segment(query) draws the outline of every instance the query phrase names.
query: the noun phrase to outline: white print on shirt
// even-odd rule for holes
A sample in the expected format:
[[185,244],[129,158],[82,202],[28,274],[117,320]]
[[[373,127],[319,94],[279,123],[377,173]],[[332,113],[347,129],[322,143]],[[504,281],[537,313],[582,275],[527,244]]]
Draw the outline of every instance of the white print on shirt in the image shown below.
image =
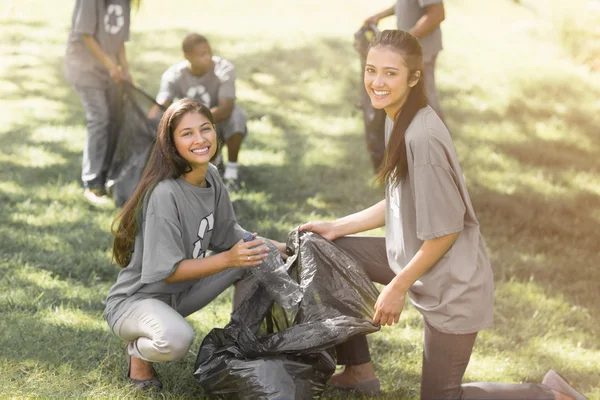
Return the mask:
[[399,205],[399,199],[396,193],[397,193],[397,186],[391,186],[390,184],[390,194],[389,192],[390,200],[390,206],[393,216],[398,219],[400,218]]
[[110,4],[107,9],[106,14],[104,18],[104,23],[105,31],[110,34],[115,35],[121,30],[124,25],[125,21],[123,13],[123,7],[118,4]]
[[205,107],[210,107],[210,101],[211,99],[209,94],[206,89],[203,85],[191,86],[188,90],[185,97],[195,99],[201,102]]
[[206,251],[202,251],[202,243],[206,233],[213,231],[214,221],[214,217],[213,212],[206,217],[201,220],[198,231],[198,236],[199,240],[194,243],[193,258],[204,258]]

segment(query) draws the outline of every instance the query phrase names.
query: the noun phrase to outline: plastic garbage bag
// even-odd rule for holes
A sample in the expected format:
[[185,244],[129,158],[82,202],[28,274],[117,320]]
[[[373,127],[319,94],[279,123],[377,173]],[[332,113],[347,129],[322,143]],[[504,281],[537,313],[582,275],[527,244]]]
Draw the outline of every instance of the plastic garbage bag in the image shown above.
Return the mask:
[[[265,245],[271,250],[268,255],[260,265],[251,268],[251,272],[258,281],[263,284],[263,288],[267,291],[269,296],[280,306],[287,309],[291,309],[302,300],[302,292],[299,285],[295,280],[291,279],[287,271],[289,266],[284,262],[279,254],[279,251],[268,239],[260,238],[265,240]],[[243,237],[244,242],[248,242],[254,240],[254,236],[250,233],[246,232]]]
[[123,83],[122,88],[122,103],[116,146],[109,169],[108,178],[108,185],[112,191],[115,204],[120,207],[131,197],[140,179],[156,137],[158,122],[162,114],[161,112],[156,119],[151,120],[147,118],[147,114],[151,107],[155,105],[154,99],[144,92],[129,83]]
[[302,293],[302,300],[289,310],[277,304],[266,289],[268,279],[256,283],[232,315],[229,324],[223,329],[215,328],[204,339],[198,354],[194,376],[208,395],[242,399],[307,399],[320,397],[329,378],[335,370],[336,359],[334,346],[345,341],[353,336],[375,332],[380,327],[372,324],[373,308],[379,293],[366,274],[353,258],[319,235],[295,230],[290,233],[286,244],[289,257],[286,263],[290,279],[297,283]]
[[[378,110],[372,107],[371,101],[362,83],[361,88],[360,107],[363,113],[363,117],[366,141],[368,150],[370,154],[373,167],[376,171],[383,161],[385,148],[385,119],[386,115],[384,110]],[[363,82],[363,77],[369,43],[376,33],[380,33],[376,25],[362,26],[354,35],[354,46],[360,56],[361,64],[362,67],[361,72],[360,82]]]

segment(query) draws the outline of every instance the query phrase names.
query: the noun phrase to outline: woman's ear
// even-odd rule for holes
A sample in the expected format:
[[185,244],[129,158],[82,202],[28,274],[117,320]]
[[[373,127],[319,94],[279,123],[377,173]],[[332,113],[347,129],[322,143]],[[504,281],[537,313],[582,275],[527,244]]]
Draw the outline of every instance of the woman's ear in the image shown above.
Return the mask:
[[409,87],[414,87],[418,82],[421,77],[421,71],[415,71],[412,75],[409,81]]

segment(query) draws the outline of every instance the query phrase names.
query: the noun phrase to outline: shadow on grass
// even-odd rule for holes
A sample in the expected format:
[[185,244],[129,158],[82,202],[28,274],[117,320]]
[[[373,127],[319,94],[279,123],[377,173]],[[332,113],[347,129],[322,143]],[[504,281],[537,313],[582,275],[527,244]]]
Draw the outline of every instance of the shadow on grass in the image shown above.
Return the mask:
[[[536,283],[548,297],[563,296],[571,307],[586,308],[589,318],[560,321],[597,338],[600,332],[594,322],[600,318],[600,297],[596,287],[600,278],[597,236],[600,226],[593,213],[600,209],[600,199],[596,192],[572,189],[562,174],[569,170],[597,173],[599,117],[579,103],[592,101],[577,85],[540,80],[516,83],[515,95],[506,111],[477,111],[463,107],[444,111],[459,141],[461,125],[509,123],[527,137],[526,143],[493,142],[494,149],[524,166],[543,167],[550,178],[576,192],[569,197],[543,196],[523,185],[509,195],[486,188],[483,182],[469,181],[473,201],[493,258],[495,276],[498,282]],[[257,165],[247,168],[246,185],[234,204],[244,227],[264,226],[261,235],[279,238],[309,215],[331,218],[363,209],[383,198],[379,189],[365,187],[372,172],[361,132],[349,132],[329,138],[339,152],[340,165],[305,162],[305,154],[315,150],[310,137],[323,134],[305,125],[302,120],[323,119],[337,115],[356,117],[357,79],[358,58],[347,42],[325,38],[293,49],[274,48],[230,57],[237,66],[240,81],[269,101],[265,103],[240,100],[253,122],[265,116],[284,133],[280,142],[258,140],[262,132],[251,132],[243,148],[284,152],[283,165]],[[84,125],[83,110],[73,90],[52,91],[54,85],[68,85],[62,76],[62,60],[41,58],[53,73],[39,78],[42,85],[32,89],[25,84],[30,68],[6,77],[19,87],[20,95],[7,98],[42,97],[64,106],[60,115],[33,117],[0,132],[4,152],[16,151],[21,146],[40,146],[65,161],[46,169],[0,160],[1,179],[17,182],[23,193],[1,192],[0,222],[10,229],[0,230],[1,255],[23,266],[48,270],[53,276],[91,289],[112,282],[118,269],[109,266],[106,254],[111,238],[106,229],[90,222],[91,217],[107,213],[103,210],[86,209],[83,202],[72,204],[72,199],[39,197],[37,187],[79,181],[80,153],[69,149],[65,142],[38,142],[33,131],[45,123],[61,126]],[[17,304],[5,320],[8,348],[21,333],[36,333],[25,345],[15,346],[1,356],[18,362],[33,358],[52,366],[68,362],[81,371],[92,371],[100,365],[122,377],[123,373],[121,350],[120,342],[104,329],[61,327],[58,345],[54,325],[36,319],[36,313],[64,303],[98,317],[101,306],[76,296],[66,297],[57,289],[46,289],[16,277],[4,282],[38,293],[46,290],[49,302]],[[136,41],[137,49],[131,51],[133,70],[139,86],[154,95],[161,75],[168,66],[180,60],[179,44],[184,30],[147,32]],[[531,317],[538,309],[525,295],[497,302],[498,323],[496,330],[503,339],[493,342],[498,350],[518,358],[519,351],[552,327],[548,322],[532,322]],[[558,118],[594,145],[587,150],[569,143],[541,139],[535,132],[536,121]],[[200,393],[191,376],[192,354],[180,363],[168,363],[162,370],[175,395],[190,396]],[[388,386],[396,390],[390,398],[417,395],[411,388],[418,387],[419,374],[399,365],[378,365]],[[59,223],[31,225],[13,218],[15,214],[31,211],[40,214],[51,205],[85,211],[80,217]],[[419,346],[372,335],[372,348],[377,357],[406,352],[413,354]],[[151,50],[164,53],[158,61],[144,62],[142,52]],[[583,372],[577,381],[594,384],[592,373]],[[559,113],[547,98],[561,97]],[[585,341],[584,349],[598,350],[598,343]],[[231,39],[218,37],[213,40],[216,46]],[[469,144],[473,147],[486,140],[481,136]],[[402,375],[407,380],[397,384],[395,376]],[[265,200],[255,201],[254,194],[261,194]],[[19,312],[32,314],[23,319]],[[319,202],[308,201],[318,195]],[[27,40],[19,36],[10,40]]]

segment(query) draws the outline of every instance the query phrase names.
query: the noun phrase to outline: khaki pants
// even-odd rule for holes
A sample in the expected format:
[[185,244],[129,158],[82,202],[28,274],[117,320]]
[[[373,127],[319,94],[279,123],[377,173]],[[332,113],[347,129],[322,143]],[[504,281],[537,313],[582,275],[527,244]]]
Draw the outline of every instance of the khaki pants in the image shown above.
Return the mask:
[[115,322],[113,328],[114,333],[128,343],[128,354],[134,357],[153,362],[173,361],[184,357],[193,342],[194,332],[185,317],[201,309],[213,300],[232,284],[236,284],[233,302],[234,308],[240,304],[246,294],[256,281],[248,270],[240,268],[230,268],[218,273],[201,279],[188,290],[173,297],[168,305],[169,296],[165,296],[164,300],[152,298],[147,298],[131,304],[128,310],[121,315]]

